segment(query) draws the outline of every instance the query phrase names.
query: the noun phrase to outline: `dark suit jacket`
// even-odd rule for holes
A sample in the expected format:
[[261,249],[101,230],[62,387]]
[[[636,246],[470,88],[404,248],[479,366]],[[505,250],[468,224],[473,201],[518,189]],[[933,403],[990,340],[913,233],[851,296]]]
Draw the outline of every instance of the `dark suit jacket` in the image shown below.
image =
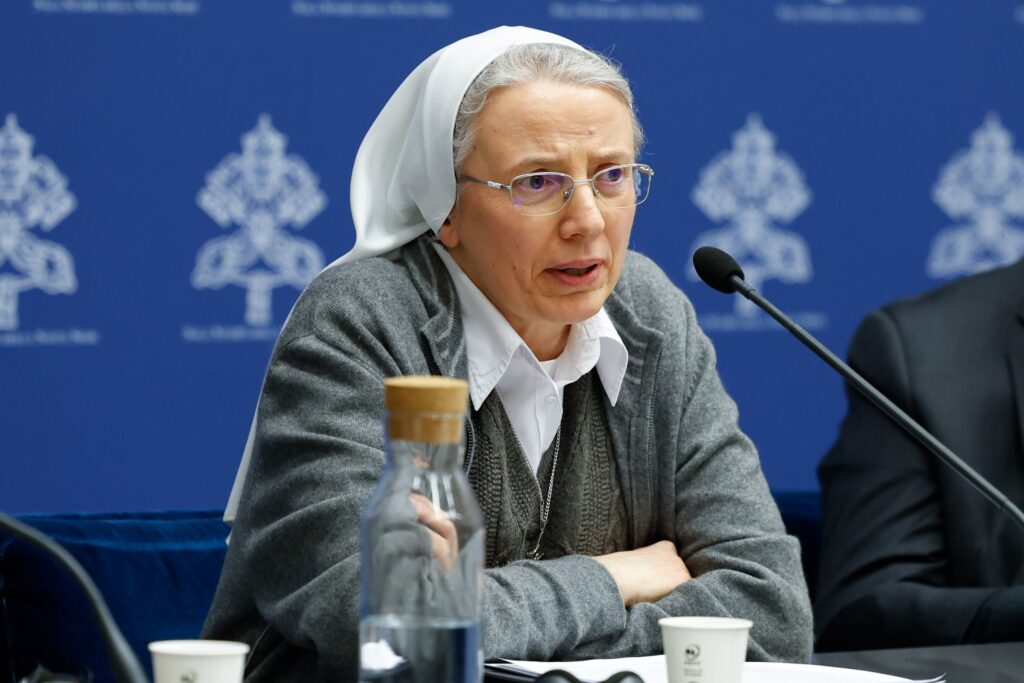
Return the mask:
[[[953,471],[933,457],[858,394],[848,390],[850,407],[838,440],[818,468],[823,496],[824,532],[816,613],[818,650],[856,649],[1024,639],[1024,531]],[[1024,450],[1021,437],[1024,420],[1024,260],[1012,266],[964,279],[911,300],[895,303],[868,316],[856,333],[850,347],[850,364],[1018,505],[1024,505]]]

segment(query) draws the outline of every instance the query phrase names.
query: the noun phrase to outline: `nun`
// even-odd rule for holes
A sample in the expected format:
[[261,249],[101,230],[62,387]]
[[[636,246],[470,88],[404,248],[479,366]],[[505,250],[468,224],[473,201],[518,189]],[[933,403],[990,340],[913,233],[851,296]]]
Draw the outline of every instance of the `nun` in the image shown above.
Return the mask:
[[485,569],[482,621],[485,657],[543,660],[650,655],[662,651],[658,619],[686,614],[751,618],[748,660],[806,662],[812,649],[811,611],[797,541],[787,535],[762,473],[756,450],[737,425],[737,409],[717,377],[714,348],[699,327],[690,301],[650,259],[627,249],[637,210],[650,197],[654,170],[639,160],[643,137],[629,85],[615,63],[560,36],[523,27],[502,27],[460,40],[429,56],[397,88],[362,141],[352,172],[351,206],[357,239],[354,248],[323,271],[303,292],[279,335],[267,370],[249,443],[226,514],[234,532],[203,636],[247,642],[251,647],[246,681],[355,680],[358,664],[359,516],[384,466],[383,378],[434,373],[469,380],[468,477],[485,513]]

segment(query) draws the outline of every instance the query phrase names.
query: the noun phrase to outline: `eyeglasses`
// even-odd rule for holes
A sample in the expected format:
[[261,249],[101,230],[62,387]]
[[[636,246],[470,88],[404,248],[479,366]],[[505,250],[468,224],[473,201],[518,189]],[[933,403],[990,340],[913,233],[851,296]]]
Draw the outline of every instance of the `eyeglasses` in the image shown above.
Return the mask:
[[588,179],[576,179],[566,174],[557,172],[543,172],[529,173],[516,176],[507,184],[460,175],[455,178],[460,182],[474,182],[494,189],[507,191],[514,206],[523,214],[534,216],[543,216],[557,213],[564,208],[571,198],[577,186],[581,184],[590,184],[596,198],[609,208],[628,208],[643,203],[648,197],[654,172],[650,166],[635,163],[614,166],[603,169]]

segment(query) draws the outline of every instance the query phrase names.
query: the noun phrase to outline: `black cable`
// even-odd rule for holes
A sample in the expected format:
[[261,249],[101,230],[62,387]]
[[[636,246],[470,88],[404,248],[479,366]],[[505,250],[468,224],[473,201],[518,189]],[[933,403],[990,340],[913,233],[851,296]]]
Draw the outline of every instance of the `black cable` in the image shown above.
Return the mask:
[[39,548],[71,574],[87,597],[103,636],[114,675],[118,683],[148,683],[148,678],[134,653],[116,623],[101,593],[87,573],[73,556],[62,546],[32,527],[0,511],[0,529],[30,544]]

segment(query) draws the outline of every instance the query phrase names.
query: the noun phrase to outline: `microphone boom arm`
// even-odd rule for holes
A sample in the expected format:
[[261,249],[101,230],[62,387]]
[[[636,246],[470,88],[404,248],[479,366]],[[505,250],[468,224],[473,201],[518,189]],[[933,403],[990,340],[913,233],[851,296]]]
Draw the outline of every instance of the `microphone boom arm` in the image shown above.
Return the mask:
[[1005,512],[1024,530],[1024,513],[1003,494],[923,427],[798,324],[783,313],[737,274],[731,274],[729,278],[736,291],[766,312],[831,367],[842,375],[848,383],[937,457],[961,475],[984,496]]

